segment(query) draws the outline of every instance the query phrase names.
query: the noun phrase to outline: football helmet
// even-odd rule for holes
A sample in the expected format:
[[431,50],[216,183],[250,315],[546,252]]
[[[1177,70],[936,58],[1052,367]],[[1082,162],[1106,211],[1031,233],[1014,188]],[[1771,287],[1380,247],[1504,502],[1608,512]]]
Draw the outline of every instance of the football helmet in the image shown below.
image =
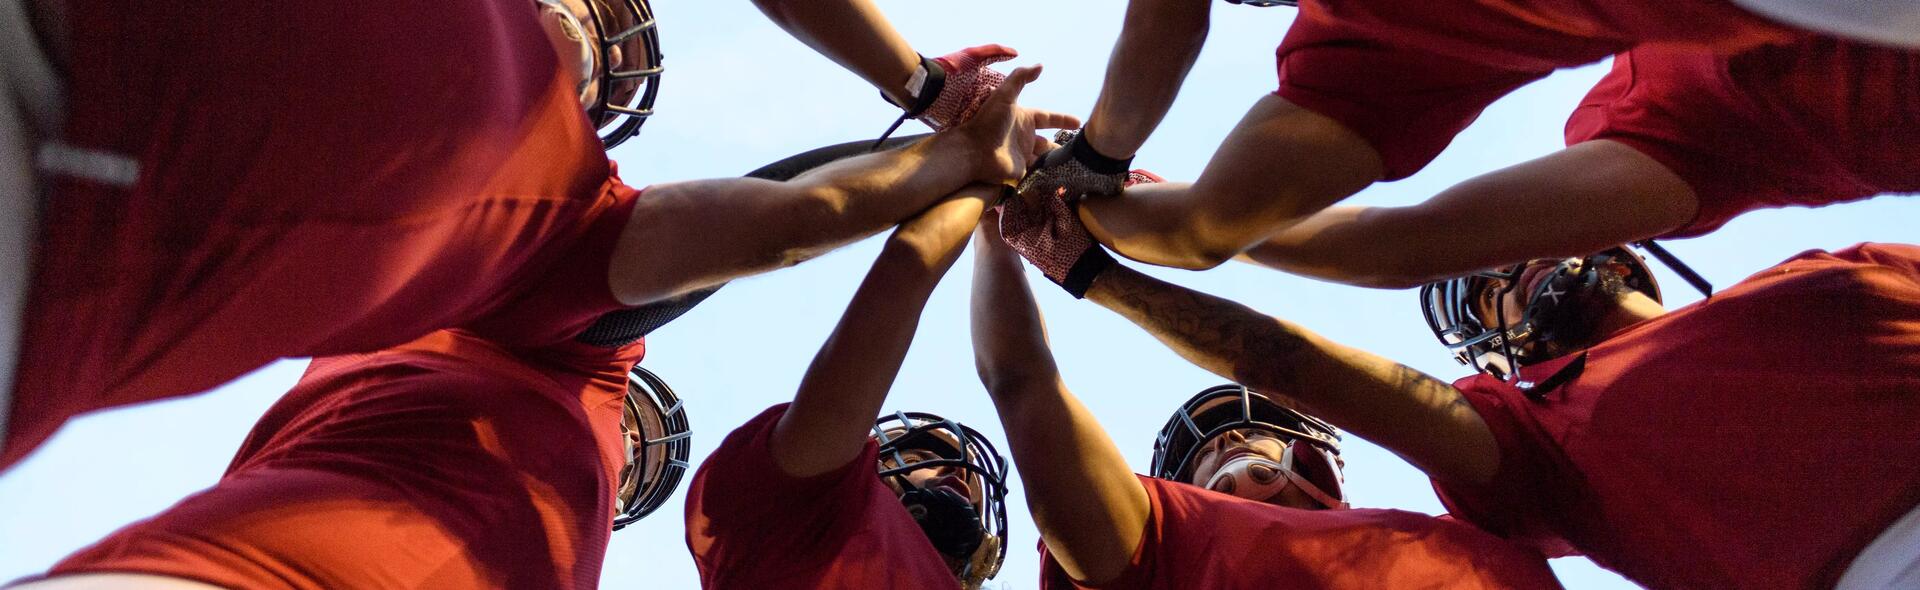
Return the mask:
[[[1644,259],[1624,247],[1616,247],[1585,257],[1567,258],[1559,261],[1541,260],[1424,285],[1419,292],[1425,319],[1438,339],[1452,352],[1458,361],[1501,379],[1516,378],[1521,367],[1551,359],[1541,345],[1554,341],[1566,327],[1563,315],[1578,294],[1600,286],[1603,271],[1618,274],[1626,285],[1660,303],[1662,291]],[[1507,294],[1521,288],[1531,289],[1520,317],[1506,317],[1505,306],[1498,301]],[[1555,264],[1528,285],[1522,285],[1523,275],[1533,266],[1549,263]]]
[[[965,588],[974,588],[996,575],[1006,555],[1006,461],[983,435],[968,427],[933,414],[916,412],[897,412],[875,421],[872,438],[879,444],[879,476],[900,486],[902,502],[939,552],[958,565],[955,574]],[[980,495],[978,503],[944,487],[924,488],[912,483],[906,475],[917,470],[943,467],[964,474],[966,485]]]
[[627,462],[621,471],[618,483],[616,513],[612,529],[619,530],[643,518],[664,504],[677,489],[680,481],[689,467],[691,428],[682,402],[662,379],[646,369],[636,366],[630,372],[621,429],[627,452]]
[[[589,118],[596,128],[605,148],[609,149],[636,135],[646,119],[652,115],[662,69],[662,60],[656,22],[647,0],[579,0],[587,6],[592,32],[584,32],[588,23],[581,23],[562,0],[534,0],[540,9],[568,21],[569,36],[580,39],[583,45],[583,61],[589,64],[583,77],[582,95],[586,97],[589,83],[598,86],[597,98],[586,106]],[[617,50],[621,56],[619,64],[606,58]]]
[[[1283,405],[1269,397],[1236,384],[1224,384],[1203,390],[1184,403],[1172,416],[1156,437],[1150,473],[1156,478],[1185,483],[1192,478],[1198,452],[1216,439],[1236,430],[1255,429],[1273,434],[1288,444],[1281,461],[1270,466],[1284,475],[1284,482],[1272,491],[1276,493],[1287,485],[1295,486],[1327,508],[1345,508],[1344,481],[1339,454],[1341,435],[1328,423]],[[1211,484],[1231,470],[1224,467]]]

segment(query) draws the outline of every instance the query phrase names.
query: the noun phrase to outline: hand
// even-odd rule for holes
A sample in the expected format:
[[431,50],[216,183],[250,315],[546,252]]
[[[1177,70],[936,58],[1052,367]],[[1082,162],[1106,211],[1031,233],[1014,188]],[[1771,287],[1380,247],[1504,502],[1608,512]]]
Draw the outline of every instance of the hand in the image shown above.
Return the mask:
[[948,131],[969,144],[974,160],[975,179],[982,183],[1009,184],[1025,175],[1031,152],[1047,140],[1034,134],[1037,129],[1054,129],[1076,127],[1080,124],[1076,117],[1059,113],[1023,108],[1015,103],[1024,86],[1038,77],[1041,71],[1040,65],[1015,69],[991,94],[972,118]]
[[[1075,198],[1048,197],[1031,202],[1016,198],[1007,200],[998,208],[999,232],[1010,246],[1030,263],[1039,268],[1046,277],[1065,289],[1076,298],[1083,298],[1095,279],[1115,262],[1083,225],[1073,205]],[[1139,184],[1165,182],[1159,175],[1143,170],[1135,170],[1125,174],[1122,187]]]
[[921,116],[922,120],[937,131],[963,122],[972,117],[988,99],[993,91],[1005,80],[1006,75],[986,67],[992,64],[1012,59],[1019,54],[1012,49],[994,43],[965,49],[932,60],[944,71],[944,80],[933,102]]
[[1018,188],[1021,198],[1031,203],[1045,198],[1078,197],[1089,195],[1103,196],[1117,194],[1126,184],[1131,158],[1115,159],[1098,153],[1086,139],[1083,131],[1061,131],[1053,141],[1062,145],[1043,156],[1035,169],[1022,180]]
[[952,263],[963,249],[968,237],[978,225],[988,202],[999,199],[1006,186],[976,184],[961,190],[901,224],[891,237],[890,241],[913,251],[928,268],[944,268]]

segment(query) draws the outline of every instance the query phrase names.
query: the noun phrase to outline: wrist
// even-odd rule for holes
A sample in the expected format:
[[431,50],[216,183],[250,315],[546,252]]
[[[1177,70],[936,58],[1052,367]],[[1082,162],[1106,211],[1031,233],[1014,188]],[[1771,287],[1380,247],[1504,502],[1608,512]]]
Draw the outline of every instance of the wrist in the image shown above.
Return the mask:
[[1085,149],[1094,156],[1108,160],[1125,162],[1129,167],[1135,154],[1130,151],[1122,155],[1116,156],[1111,154],[1120,154],[1119,150],[1113,149],[1113,143],[1112,138],[1104,138],[1104,133],[1098,130],[1105,127],[1096,125],[1097,121],[1089,120],[1075,137],[1082,141]]
[[1096,173],[1109,175],[1124,174],[1130,169],[1133,157],[1119,158],[1109,156],[1101,152],[1094,146],[1089,137],[1089,133],[1084,129],[1065,146],[1074,159],[1089,170]]

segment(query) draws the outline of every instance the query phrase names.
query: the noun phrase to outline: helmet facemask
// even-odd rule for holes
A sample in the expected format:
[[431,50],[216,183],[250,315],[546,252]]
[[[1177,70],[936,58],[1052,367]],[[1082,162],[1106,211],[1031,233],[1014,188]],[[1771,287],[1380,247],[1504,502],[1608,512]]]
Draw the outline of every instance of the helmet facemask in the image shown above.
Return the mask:
[[[1005,460],[984,437],[972,429],[929,413],[899,412],[876,421],[873,438],[879,443],[879,477],[900,489],[902,503],[952,569],[964,588],[976,588],[997,574],[1006,554]],[[913,482],[907,475],[925,469],[950,469],[978,499],[967,498],[945,486],[924,487]]]
[[[1529,263],[1424,285],[1420,291],[1423,312],[1432,331],[1460,362],[1503,380],[1517,380],[1519,368],[1555,358],[1593,344],[1597,322],[1625,294],[1637,291],[1660,303],[1660,289],[1644,260],[1621,246],[1591,256]],[[1505,299],[1526,288],[1520,313],[1509,312]],[[1530,270],[1551,261],[1552,268],[1530,275]]]
[[624,401],[622,431],[628,461],[619,474],[613,530],[619,530],[643,518],[667,502],[688,469],[691,447],[691,429],[682,403],[664,381],[646,369],[636,366],[629,373],[628,392]]
[[1278,462],[1264,455],[1250,454],[1228,459],[1203,486],[1259,501],[1270,501],[1290,486],[1298,489],[1323,508],[1347,508],[1338,433],[1330,424],[1283,405],[1269,397],[1232,383],[1204,390],[1183,404],[1156,436],[1151,472],[1154,477],[1183,483],[1192,481],[1201,451],[1223,437],[1251,431],[1269,434],[1286,445]]
[[608,150],[637,134],[641,125],[652,114],[662,67],[656,23],[647,0],[571,0],[583,3],[587,9],[585,22],[575,15],[566,0],[535,0],[544,18],[557,18],[566,35],[581,44],[581,102]]

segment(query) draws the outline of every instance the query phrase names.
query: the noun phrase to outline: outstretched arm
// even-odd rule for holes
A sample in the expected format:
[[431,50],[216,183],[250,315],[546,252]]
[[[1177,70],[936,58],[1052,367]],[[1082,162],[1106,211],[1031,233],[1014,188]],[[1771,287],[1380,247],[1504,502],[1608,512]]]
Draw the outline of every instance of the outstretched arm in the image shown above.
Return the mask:
[[1250,261],[1301,275],[1367,287],[1404,288],[1537,258],[1578,256],[1671,231],[1691,219],[1697,200],[1691,188],[1678,176],[1654,160],[1622,144],[1599,139],[1463,182],[1420,204],[1406,207],[1333,207],[1283,231],[1244,254]]
[[1114,266],[1097,278],[1086,297],[1141,326],[1186,359],[1211,372],[1264,393],[1283,396],[1299,404],[1303,409],[1391,450],[1434,477],[1472,483],[1488,482],[1498,468],[1499,450],[1488,426],[1456,389],[1429,376],[1376,355],[1329,341],[1290,322],[1270,317],[1233,302],[1160,281],[1123,266]]
[[771,433],[772,458],[789,476],[808,477],[843,467],[859,455],[909,347],[928,296],[964,248],[968,234],[975,227],[987,200],[999,196],[998,186],[976,184],[902,225],[885,243],[877,260],[855,293],[836,328],[813,361],[802,380],[794,401]]
[[1211,4],[1208,0],[1132,0],[1128,5],[1121,35],[1112,51],[1101,90],[1086,126],[1087,140],[1096,151],[1105,156],[1124,159],[1132,157],[1165,116],[1204,44],[1208,33]]
[[1038,77],[1039,68],[1021,68],[1012,73],[972,120],[909,147],[842,160],[784,182],[744,178],[693,181],[653,186],[639,199],[616,248],[609,281],[617,297],[626,305],[638,305],[790,265],[875,233],[921,211],[941,197],[974,182],[999,184],[1021,176],[1038,140],[1034,129],[1077,125],[1073,117],[1021,108],[1013,104],[1025,84]]
[[776,24],[806,45],[869,82],[896,104],[912,104],[907,85],[909,78],[920,64],[920,57],[870,0],[754,0],[754,4]]
[[1064,387],[1047,344],[1044,327],[1023,275],[1024,265],[999,237],[996,222],[990,218],[978,231],[971,312],[973,342],[978,371],[995,403],[1026,493],[1029,508],[1046,545],[1068,574],[1080,582],[1097,584],[1114,579],[1125,571],[1144,533],[1150,510],[1148,498],[1120,451],[1085,407]]

